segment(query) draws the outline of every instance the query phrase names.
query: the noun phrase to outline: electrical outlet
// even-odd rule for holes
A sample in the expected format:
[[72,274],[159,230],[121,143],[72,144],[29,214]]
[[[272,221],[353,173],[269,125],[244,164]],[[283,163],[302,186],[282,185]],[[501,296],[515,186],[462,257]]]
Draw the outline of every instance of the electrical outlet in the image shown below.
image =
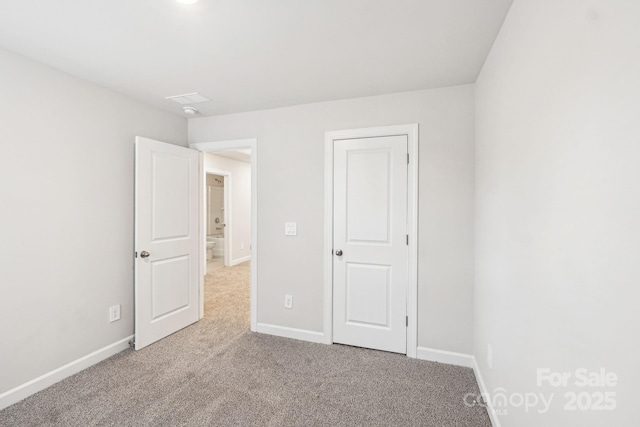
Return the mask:
[[285,223],[285,235],[288,236],[296,236],[297,234],[297,223],[293,222],[289,222]]
[[109,322],[113,322],[119,320],[120,320],[121,314],[121,308],[119,304],[117,305],[111,306],[109,309]]
[[487,364],[490,370],[491,369],[493,368],[493,349],[491,345],[489,343],[487,346]]
[[293,299],[292,295],[286,294],[285,296],[284,303],[284,307],[288,309],[292,309],[293,305]]

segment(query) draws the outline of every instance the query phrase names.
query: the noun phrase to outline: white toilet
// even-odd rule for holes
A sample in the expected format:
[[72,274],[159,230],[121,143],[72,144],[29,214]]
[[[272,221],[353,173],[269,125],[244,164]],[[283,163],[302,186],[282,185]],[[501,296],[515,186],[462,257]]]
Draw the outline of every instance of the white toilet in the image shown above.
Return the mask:
[[207,251],[207,259],[211,259],[225,256],[224,255],[224,235],[207,235],[206,249]]
[[211,240],[210,238],[207,238],[206,247],[206,258],[209,259],[213,259],[214,249],[216,245],[216,242]]

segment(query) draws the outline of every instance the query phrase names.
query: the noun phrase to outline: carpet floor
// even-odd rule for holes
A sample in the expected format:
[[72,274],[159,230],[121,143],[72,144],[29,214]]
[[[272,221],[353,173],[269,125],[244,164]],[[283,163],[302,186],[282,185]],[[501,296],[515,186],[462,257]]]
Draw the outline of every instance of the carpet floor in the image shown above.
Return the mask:
[[0,426],[439,426],[482,427],[491,425],[485,409],[478,406],[465,407],[462,396],[470,392],[479,393],[472,369],[411,359],[401,355],[340,345],[321,345],[249,332],[249,264],[245,264],[217,270],[206,278],[205,319],[139,351],[127,350],[58,383],[0,412]]

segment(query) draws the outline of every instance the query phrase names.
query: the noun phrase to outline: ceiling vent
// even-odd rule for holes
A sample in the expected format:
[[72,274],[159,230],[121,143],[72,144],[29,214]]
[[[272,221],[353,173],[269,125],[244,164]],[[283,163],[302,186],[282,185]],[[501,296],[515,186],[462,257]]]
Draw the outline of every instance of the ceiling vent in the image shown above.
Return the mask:
[[185,94],[173,96],[166,97],[165,99],[176,102],[181,105],[196,104],[198,103],[209,102],[212,100],[200,94],[196,93],[188,93],[190,94]]

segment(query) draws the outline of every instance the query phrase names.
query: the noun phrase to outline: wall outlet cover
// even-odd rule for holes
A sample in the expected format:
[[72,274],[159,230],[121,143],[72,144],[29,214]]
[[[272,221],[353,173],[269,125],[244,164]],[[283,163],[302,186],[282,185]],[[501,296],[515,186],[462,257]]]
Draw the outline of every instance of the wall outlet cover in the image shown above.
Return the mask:
[[289,222],[285,223],[285,235],[288,236],[296,236],[297,234],[297,223],[293,222]]
[[293,303],[293,299],[292,295],[286,294],[285,297],[284,303],[284,307],[288,309],[292,309]]
[[120,309],[120,304],[112,306],[109,309],[109,322],[113,322],[119,320],[121,316]]

